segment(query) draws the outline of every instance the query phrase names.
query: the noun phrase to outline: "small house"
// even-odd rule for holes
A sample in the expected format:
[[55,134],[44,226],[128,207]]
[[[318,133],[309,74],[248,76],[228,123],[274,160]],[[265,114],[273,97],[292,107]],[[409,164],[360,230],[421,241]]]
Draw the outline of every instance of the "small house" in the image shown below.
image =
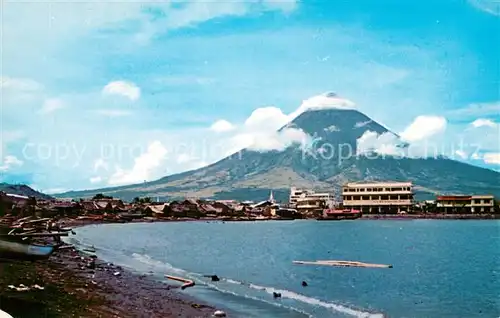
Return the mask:
[[168,215],[169,205],[166,203],[158,205],[156,205],[150,204],[152,205],[148,205],[144,211],[144,215],[149,216],[160,218],[165,216]]

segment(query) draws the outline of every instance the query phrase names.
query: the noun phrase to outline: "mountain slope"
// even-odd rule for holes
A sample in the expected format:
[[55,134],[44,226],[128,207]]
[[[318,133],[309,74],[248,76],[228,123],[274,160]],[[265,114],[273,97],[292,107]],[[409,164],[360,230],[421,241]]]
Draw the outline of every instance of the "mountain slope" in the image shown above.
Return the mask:
[[[306,152],[300,145],[290,146],[282,151],[259,152],[245,149],[204,168],[162,178],[155,181],[142,184],[95,190],[70,192],[58,195],[64,197],[88,197],[100,192],[126,199],[130,199],[136,196],[155,196],[174,198],[189,196],[225,198],[231,197],[258,200],[266,198],[270,189],[277,190],[277,198],[286,199],[289,187],[294,186],[325,190],[339,194],[340,186],[347,181],[375,180],[412,181],[422,193],[489,193],[500,196],[500,173],[444,158],[415,159],[411,158],[372,158],[355,155],[357,150],[357,141],[367,130],[379,134],[390,133],[387,129],[356,110],[326,109],[305,112],[281,129],[290,127],[299,128],[315,139]],[[408,147],[402,141],[398,147]]]
[[9,194],[14,194],[26,196],[30,197],[34,197],[38,199],[48,200],[52,200],[54,198],[48,195],[37,191],[26,185],[20,184],[18,185],[16,184],[0,183],[0,191],[2,191]]

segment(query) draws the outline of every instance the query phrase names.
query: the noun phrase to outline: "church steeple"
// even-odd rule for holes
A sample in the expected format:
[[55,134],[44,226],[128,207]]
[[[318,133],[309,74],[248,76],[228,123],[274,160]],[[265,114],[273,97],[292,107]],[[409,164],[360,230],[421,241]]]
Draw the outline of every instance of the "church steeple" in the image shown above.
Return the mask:
[[273,194],[273,192],[271,189],[270,194],[268,201],[272,203],[276,203],[275,202]]

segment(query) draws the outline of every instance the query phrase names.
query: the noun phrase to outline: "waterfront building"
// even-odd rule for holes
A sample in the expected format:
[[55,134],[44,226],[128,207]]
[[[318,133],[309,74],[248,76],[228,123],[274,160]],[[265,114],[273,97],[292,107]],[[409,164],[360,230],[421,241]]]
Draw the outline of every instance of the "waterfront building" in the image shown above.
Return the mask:
[[411,210],[413,202],[413,187],[411,182],[378,182],[362,183],[352,182],[344,185],[342,189],[343,208],[359,210],[363,213],[369,213],[392,214],[408,212]]
[[324,192],[322,193],[316,193],[315,191],[306,189],[299,189],[295,187],[291,187],[289,201],[290,205],[297,205],[298,202],[301,201],[303,202],[309,200],[321,200],[326,202],[330,202],[334,200],[333,195],[329,193]]
[[316,213],[320,213],[325,208],[333,206],[334,199],[332,194],[324,192],[322,193],[318,193],[312,190],[302,189],[291,187],[289,201],[289,205],[295,208],[298,212],[303,214]]
[[437,196],[436,203],[437,212],[441,213],[458,214],[481,213],[494,213],[494,195],[450,195],[448,196]]

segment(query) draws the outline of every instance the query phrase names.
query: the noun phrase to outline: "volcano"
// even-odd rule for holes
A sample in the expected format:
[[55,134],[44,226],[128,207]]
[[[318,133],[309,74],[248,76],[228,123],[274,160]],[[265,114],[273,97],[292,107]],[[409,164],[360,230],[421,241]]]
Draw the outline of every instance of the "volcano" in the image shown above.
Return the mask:
[[[417,199],[426,199],[439,193],[454,194],[489,194],[500,195],[500,173],[443,157],[419,158],[384,156],[359,155],[359,139],[366,134],[375,134],[379,136],[388,136],[392,139],[398,141],[398,136],[356,109],[308,109],[280,130],[291,128],[300,129],[312,138],[308,144],[293,144],[283,150],[259,151],[244,149],[211,165],[199,169],[165,177],[158,180],[141,184],[86,191],[75,191],[57,195],[61,197],[88,197],[100,193],[129,200],[137,196],[161,197],[167,199],[179,198],[187,196],[218,199],[258,200],[267,198],[271,189],[278,200],[287,201],[290,186],[302,187],[339,194],[342,185],[349,181],[412,181],[416,188]],[[403,141],[399,141],[393,146],[403,150],[409,146]]]

